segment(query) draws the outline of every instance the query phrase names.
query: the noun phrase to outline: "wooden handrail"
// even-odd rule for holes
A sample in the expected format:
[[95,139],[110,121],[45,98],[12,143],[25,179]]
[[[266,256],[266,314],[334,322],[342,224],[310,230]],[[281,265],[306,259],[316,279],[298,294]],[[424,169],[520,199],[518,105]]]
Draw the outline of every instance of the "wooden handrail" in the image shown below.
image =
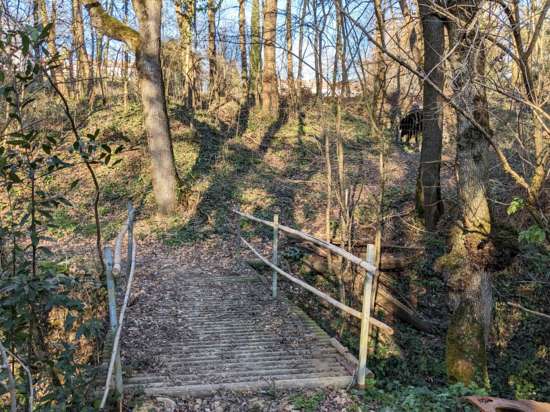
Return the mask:
[[[364,388],[366,384],[366,378],[368,370],[366,366],[368,351],[370,325],[375,326],[389,334],[393,334],[393,329],[389,326],[371,316],[371,307],[373,278],[379,273],[375,261],[374,245],[368,245],[367,262],[345,250],[328,242],[303,232],[280,224],[276,213],[272,222],[258,218],[252,215],[233,209],[233,212],[242,217],[265,225],[273,228],[273,257],[271,262],[260,253],[240,235],[240,220],[238,227],[240,240],[265,264],[273,270],[273,276],[272,293],[274,299],[277,295],[277,273],[347,313],[361,320],[359,356],[357,371],[357,383],[360,388]],[[363,287],[362,311],[360,312],[335,299],[305,282],[295,277],[278,267],[278,236],[279,230],[283,232],[316,244],[360,267],[366,271]]]
[[[377,269],[375,266],[365,261],[345,250],[328,242],[298,230],[279,224],[278,226],[278,230],[294,235],[304,240],[309,241],[327,249],[334,253],[366,270],[368,272],[372,274],[376,273]],[[258,222],[273,228],[276,225],[272,222],[258,218],[252,215],[233,209],[232,211],[237,214],[250,220]]]
[[[241,241],[265,264],[275,271],[294,283],[295,283],[330,303],[334,306],[351,315],[359,319],[363,317],[361,312],[346,305],[333,298],[327,294],[319,290],[305,282],[284,271],[272,263],[258,252],[252,245],[240,236]],[[391,327],[378,320],[371,317],[370,320],[374,326],[384,330],[387,333],[391,335],[394,331]],[[369,273],[368,276],[372,276]]]
[[[100,406],[100,409],[104,409],[110,389],[112,376],[115,372],[115,379],[116,389],[122,397],[123,385],[119,346],[124,318],[129,299],[135,271],[135,265],[137,249],[137,245],[133,233],[133,228],[135,216],[135,210],[130,201],[128,204],[128,217],[126,222],[118,234],[115,243],[114,254],[110,247],[106,247],[104,253],[106,257],[106,272],[111,330],[114,334],[113,344],[110,358],[105,386]],[[128,279],[124,299],[118,319],[116,315],[116,304],[115,287],[113,275],[119,274],[121,270],[121,251],[122,241],[125,234],[127,234],[128,242]]]

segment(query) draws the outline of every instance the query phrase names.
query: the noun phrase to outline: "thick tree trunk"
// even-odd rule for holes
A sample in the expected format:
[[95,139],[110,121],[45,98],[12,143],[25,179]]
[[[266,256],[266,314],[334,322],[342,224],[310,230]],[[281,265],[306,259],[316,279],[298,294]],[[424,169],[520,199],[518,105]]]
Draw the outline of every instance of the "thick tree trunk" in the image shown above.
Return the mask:
[[[442,128],[443,114],[441,98],[438,92],[425,80],[423,94],[423,138],[417,182],[416,198],[417,212],[424,220],[427,229],[432,231],[436,229],[437,223],[443,212],[443,205],[441,197],[440,177],[442,142]],[[444,82],[442,63],[442,58],[444,51],[444,21],[436,14],[432,1],[424,0],[419,3],[423,29],[424,43],[424,71],[430,80],[442,91]]]
[[264,65],[262,87],[262,109],[264,113],[273,114],[278,113],[279,103],[276,69],[276,34],[277,12],[277,0],[266,0],[264,6]]
[[136,52],[136,62],[144,114],[144,124],[148,139],[148,143],[151,160],[151,169],[153,189],[159,213],[165,215],[174,212],[177,206],[177,198],[179,183],[174,158],[164,90],[164,83],[160,60],[162,3],[157,0],[134,0],[133,4],[140,29],[139,33],[106,13],[99,3],[94,0],[83,0],[91,16],[93,25],[104,34],[110,37],[124,42]]
[[175,211],[177,204],[178,181],[174,158],[165,97],[164,92],[164,83],[160,59],[160,53],[161,41],[160,37],[161,19],[161,3],[154,0],[143,0],[143,7],[136,7],[136,13],[138,17],[140,29],[141,48],[136,53],[136,61],[144,113],[144,122],[147,133],[149,150],[151,158],[151,166],[153,189],[160,214],[169,214]]
[[[456,159],[457,163],[458,191],[462,214],[462,222],[454,228],[451,240],[452,248],[450,254],[440,259],[439,263],[447,276],[452,315],[447,335],[446,361],[448,374],[451,379],[466,384],[475,383],[488,386],[486,347],[490,327],[492,303],[490,277],[486,269],[491,257],[491,244],[488,238],[491,230],[491,214],[486,192],[488,170],[487,157],[489,146],[481,131],[457,111]],[[456,45],[456,50],[452,60],[455,98],[459,106],[468,113],[486,130],[490,130],[487,100],[484,87],[485,53],[483,42],[478,37],[478,29],[477,25],[464,35],[460,33],[460,43]],[[473,19],[476,11],[475,5],[465,3],[465,7],[460,6],[451,10],[465,25]],[[454,26],[450,26],[450,40],[456,42],[459,36]]]
[[176,171],[164,93],[164,83],[162,77],[162,71],[159,57],[154,51],[160,44],[160,40],[157,46],[153,45],[146,47],[136,55],[136,61],[144,113],[144,123],[147,133],[149,150],[151,158],[151,169],[154,194],[158,207],[159,213],[165,215],[174,212],[177,205],[178,180]]
[[80,0],[72,0],[72,26],[73,48],[76,52],[76,72],[77,86],[76,88],[79,98],[83,98],[91,89],[91,64],[85,45],[83,20]]

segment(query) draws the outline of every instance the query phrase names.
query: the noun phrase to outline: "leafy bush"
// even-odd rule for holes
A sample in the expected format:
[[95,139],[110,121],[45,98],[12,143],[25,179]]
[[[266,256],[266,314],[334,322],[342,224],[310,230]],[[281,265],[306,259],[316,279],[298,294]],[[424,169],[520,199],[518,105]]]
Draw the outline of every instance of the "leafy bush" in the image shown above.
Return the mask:
[[[103,292],[96,274],[77,274],[56,258],[48,246],[52,239],[47,236],[71,226],[59,211],[62,206],[71,206],[64,193],[51,183],[52,176],[61,175],[70,180],[72,167],[83,162],[96,186],[96,200],[99,190],[92,165],[100,162],[107,165],[122,149],[121,145],[114,149],[107,145],[97,143],[98,132],[81,137],[71,119],[74,140],[68,142],[61,132],[42,129],[33,104],[43,91],[43,78],[49,79],[52,93],[60,93],[49,76],[57,56],[50,56],[45,45],[49,30],[48,26],[5,31],[0,28],[0,54],[3,64],[0,74],[0,96],[8,112],[8,122],[2,127],[5,135],[0,144],[0,272],[0,334],[2,354],[10,366],[1,370],[2,391],[15,390],[17,402],[23,405],[33,401],[36,410],[85,410],[88,400],[93,369],[89,366],[90,348],[103,333],[103,323],[96,318],[97,307],[88,308],[86,302],[103,302]],[[96,219],[95,226],[99,244],[101,233]],[[68,193],[76,188],[76,179],[69,187]],[[62,95],[66,113],[70,117],[66,101]],[[15,49],[18,58],[12,58]],[[97,200],[94,209],[98,215]]]
[[388,412],[392,411],[421,412],[427,411],[436,412],[474,411],[475,409],[466,405],[462,398],[466,396],[475,395],[486,395],[485,390],[475,387],[466,387],[462,384],[455,384],[447,387],[439,388],[432,388],[425,386],[406,386],[396,382],[378,382],[371,380],[368,384],[365,394],[367,403],[371,406],[375,404],[378,410]]

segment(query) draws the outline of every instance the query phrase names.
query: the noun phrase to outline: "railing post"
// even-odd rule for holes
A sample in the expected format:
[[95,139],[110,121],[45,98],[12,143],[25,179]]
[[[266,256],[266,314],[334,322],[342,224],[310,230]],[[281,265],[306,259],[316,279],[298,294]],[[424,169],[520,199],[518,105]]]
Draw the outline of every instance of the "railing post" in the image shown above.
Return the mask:
[[[109,315],[111,330],[115,334],[118,327],[118,320],[116,310],[116,301],[115,284],[113,274],[113,253],[112,248],[108,246],[104,248],[104,256],[106,268],[106,277],[108,296]],[[120,357],[120,353],[118,350],[115,362],[115,389],[119,396],[122,396],[123,389],[122,370]]]
[[128,227],[127,234],[127,258],[128,262],[127,271],[127,277],[130,273],[130,264],[132,259],[133,237],[133,229],[135,214],[135,209],[134,209],[131,201],[128,201],[127,210],[128,208],[128,219],[127,223]]
[[[272,256],[272,261],[273,265],[278,266],[278,251],[279,229],[279,214],[274,214],[273,219],[273,233]],[[272,297],[275,298],[277,297],[278,279],[278,274],[274,269],[272,275]]]
[[[363,292],[362,311],[359,355],[358,378],[358,385],[361,389],[365,387],[366,373],[367,371],[366,364],[368,352],[368,347],[371,309],[372,289],[373,278],[374,274],[366,272],[364,282]],[[374,245],[370,244],[367,247],[367,262],[375,266],[376,254]]]

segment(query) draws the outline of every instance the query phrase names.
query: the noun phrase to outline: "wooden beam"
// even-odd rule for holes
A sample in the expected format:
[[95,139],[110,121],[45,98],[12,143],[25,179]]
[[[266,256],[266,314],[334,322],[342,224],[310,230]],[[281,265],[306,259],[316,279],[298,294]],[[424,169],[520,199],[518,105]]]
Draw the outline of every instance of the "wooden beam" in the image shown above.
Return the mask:
[[[376,272],[376,267],[343,249],[328,242],[317,238],[313,236],[292,228],[279,224],[278,227],[279,230],[299,237],[304,240],[309,241],[327,249],[334,253],[366,270],[368,272],[372,274]],[[258,222],[273,228],[274,226],[273,222],[267,221],[246,213],[233,209],[233,212],[252,221]]]
[[[362,319],[362,313],[338,301],[327,294],[321,291],[301,280],[293,276],[274,265],[257,251],[251,244],[247,242],[244,238],[240,237],[241,241],[266,265],[289,280],[295,283],[330,303],[334,306],[359,319]],[[391,335],[394,333],[393,328],[376,319],[371,318],[371,324]]]

